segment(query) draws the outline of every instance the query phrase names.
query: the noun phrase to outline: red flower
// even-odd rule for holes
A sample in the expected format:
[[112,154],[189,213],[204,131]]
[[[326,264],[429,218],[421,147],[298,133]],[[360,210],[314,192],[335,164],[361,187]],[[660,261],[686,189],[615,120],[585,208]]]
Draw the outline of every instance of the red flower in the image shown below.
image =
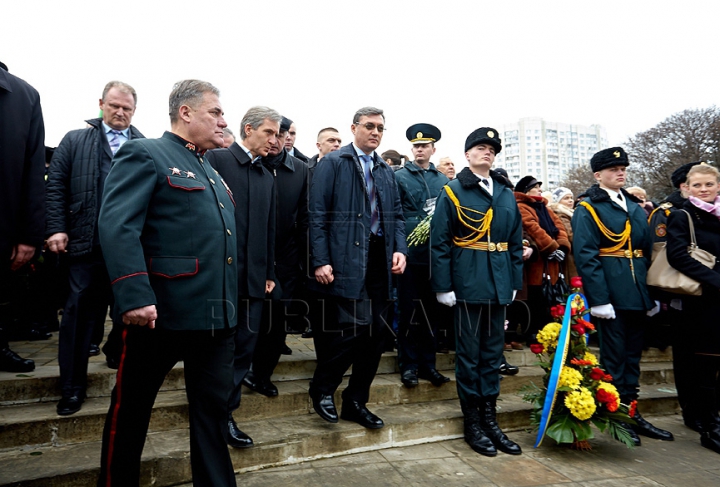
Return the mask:
[[571,308],[571,316],[576,316],[577,312],[578,312],[577,308]]
[[596,367],[591,370],[590,375],[591,379],[596,381],[604,379],[606,375],[602,369]]
[[618,403],[617,399],[606,403],[606,408],[607,408],[609,412],[616,412],[618,408]]
[[633,400],[630,404],[628,414],[628,416],[632,418],[635,416],[637,409],[637,400]]
[[578,324],[570,326],[572,327],[570,328],[578,333],[578,334],[583,335],[586,333],[585,329],[582,325]]
[[573,365],[584,366],[588,366],[592,365],[592,361],[574,358],[569,362]]
[[531,344],[530,347],[531,352],[535,354],[540,354],[544,352],[544,346],[541,344]]
[[574,288],[581,288],[582,286],[582,279],[578,276],[574,277],[573,276],[570,280],[570,286]]
[[562,313],[559,312],[559,306],[555,305],[557,306],[552,306],[550,309],[550,313],[551,317],[555,318],[559,318],[562,317]]
[[583,326],[587,329],[592,331],[596,330],[593,324],[586,320],[582,318],[578,318],[577,321],[578,324]]
[[602,380],[606,382],[612,382],[614,380],[612,376],[608,374],[605,374]]

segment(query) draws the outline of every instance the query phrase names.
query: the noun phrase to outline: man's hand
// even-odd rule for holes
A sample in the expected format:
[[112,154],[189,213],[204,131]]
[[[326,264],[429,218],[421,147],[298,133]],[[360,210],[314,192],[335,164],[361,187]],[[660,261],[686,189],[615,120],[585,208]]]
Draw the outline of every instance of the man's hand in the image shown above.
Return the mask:
[[157,317],[156,305],[150,305],[138,308],[123,313],[122,318],[123,323],[127,325],[136,325],[143,326],[147,325],[151,329],[155,329],[155,321]]
[[21,267],[31,259],[34,255],[36,248],[28,245],[23,244],[19,244],[12,248],[11,261],[11,270],[15,271]]
[[275,282],[272,280],[266,280],[266,284],[265,293],[268,294],[272,292],[275,287]]
[[535,250],[531,247],[523,247],[523,251],[522,258],[523,261],[527,261],[532,255],[534,251]]
[[48,238],[47,243],[47,247],[51,252],[58,253],[66,252],[66,248],[68,243],[68,234],[61,232],[52,235]]
[[391,273],[395,274],[403,274],[406,267],[406,256],[401,253],[397,252],[393,254]]
[[332,266],[330,264],[318,267],[315,270],[315,275],[316,281],[322,284],[326,285],[332,283],[334,279]]
[[439,303],[451,307],[456,304],[456,297],[454,291],[449,291],[451,292],[436,293],[436,298]]

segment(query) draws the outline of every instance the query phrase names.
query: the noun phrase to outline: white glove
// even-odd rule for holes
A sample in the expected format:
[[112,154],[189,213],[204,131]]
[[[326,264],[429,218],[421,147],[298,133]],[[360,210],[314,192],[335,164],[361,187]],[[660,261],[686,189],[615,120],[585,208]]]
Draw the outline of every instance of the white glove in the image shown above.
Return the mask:
[[512,301],[514,301],[518,292],[517,290],[513,290]]
[[454,291],[449,291],[451,292],[437,293],[436,294],[437,301],[441,304],[451,307],[456,304],[456,297]]
[[604,304],[606,305],[595,306],[590,308],[591,315],[599,318],[606,319],[615,319],[616,317],[614,309],[612,304]]
[[549,260],[555,260],[559,262],[562,262],[565,258],[565,252],[562,252],[564,251],[558,249],[550,254],[548,257]]
[[660,302],[656,300],[655,302],[654,300],[655,305],[653,308],[646,313],[648,317],[651,317],[659,313],[660,309]]

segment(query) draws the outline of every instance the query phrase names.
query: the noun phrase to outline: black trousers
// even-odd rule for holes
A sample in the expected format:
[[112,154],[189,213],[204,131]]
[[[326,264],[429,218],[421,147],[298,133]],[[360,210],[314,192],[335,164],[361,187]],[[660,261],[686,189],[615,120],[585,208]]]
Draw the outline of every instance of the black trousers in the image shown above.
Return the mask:
[[125,326],[122,334],[123,346],[120,363],[103,434],[100,475],[97,485],[107,487],[131,487],[139,485],[141,455],[146,438],[153,405],[159,390],[167,374],[178,361],[184,361],[185,384],[189,408],[190,449],[193,484],[199,486],[236,486],[235,477],[227,445],[228,428],[227,417],[227,400],[232,379],[232,360],[234,348],[233,330],[209,331],[169,331],[136,326]]
[[398,282],[399,316],[398,325],[398,364],[401,372],[408,370],[420,370],[425,371],[435,369],[436,355],[436,339],[438,331],[438,326],[442,318],[442,310],[438,308],[444,306],[437,302],[436,296],[431,287],[429,266],[415,265],[407,265],[404,274],[400,275]]
[[607,373],[613,377],[613,381],[623,401],[637,399],[639,389],[640,363],[643,347],[644,327],[646,316],[644,311],[615,310],[616,318],[608,320],[596,318],[600,345],[601,362]]
[[382,353],[384,337],[389,333],[389,324],[387,320],[388,309],[392,304],[388,295],[388,272],[385,256],[384,240],[379,239],[370,243],[368,265],[363,295],[358,299],[349,299],[326,295],[319,296],[312,307],[323,316],[320,324],[313,320],[313,336],[317,358],[317,365],[310,387],[310,394],[333,395],[341,383],[344,374],[352,365],[352,371],[348,386],[342,393],[343,400],[356,401],[361,404],[366,404],[369,398],[370,387],[377,371]]
[[87,387],[87,373],[89,349],[95,328],[104,325],[108,310],[112,302],[112,292],[106,267],[99,247],[94,247],[93,251],[89,254],[69,259],[69,293],[60,326],[58,359],[60,370],[60,381],[63,397],[79,394],[84,394]]
[[250,373],[260,383],[270,381],[272,374],[280,359],[288,331],[287,312],[290,300],[265,299],[263,303],[263,307],[260,331],[255,348],[252,360],[252,367]]
[[228,400],[228,410],[230,414],[240,406],[242,381],[250,369],[260,330],[263,306],[263,299],[247,297],[239,297],[238,302],[238,323],[236,328],[233,367],[232,388]]
[[502,361],[504,346],[504,324],[506,313],[506,306],[493,304],[474,304],[458,301],[455,307],[456,341],[456,379],[459,398],[462,402],[497,397],[500,391],[499,367]]

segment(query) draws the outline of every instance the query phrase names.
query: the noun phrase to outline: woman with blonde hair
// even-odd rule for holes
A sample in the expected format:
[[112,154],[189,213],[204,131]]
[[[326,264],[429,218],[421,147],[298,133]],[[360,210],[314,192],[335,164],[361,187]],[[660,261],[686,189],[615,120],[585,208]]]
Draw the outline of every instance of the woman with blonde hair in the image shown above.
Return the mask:
[[[566,231],[569,242],[572,244],[573,240],[573,234],[571,222],[574,211],[574,196],[571,190],[565,187],[558,187],[551,193],[552,197],[552,202],[548,205],[562,223]],[[565,262],[565,276],[567,280],[578,275],[573,254],[571,251],[567,256]]]
[[700,164],[691,168],[687,178],[689,196],[679,211],[672,212],[668,218],[667,256],[669,264],[702,285],[702,296],[683,296],[683,328],[699,338],[693,341],[694,370],[698,380],[697,408],[702,427],[701,445],[720,454],[720,419],[717,406],[716,383],[720,367],[720,327],[718,320],[720,309],[720,268],[717,264],[709,268],[692,258],[687,250],[691,243],[693,226],[697,246],[715,256],[720,256],[720,199],[718,195],[720,174],[715,167]]

